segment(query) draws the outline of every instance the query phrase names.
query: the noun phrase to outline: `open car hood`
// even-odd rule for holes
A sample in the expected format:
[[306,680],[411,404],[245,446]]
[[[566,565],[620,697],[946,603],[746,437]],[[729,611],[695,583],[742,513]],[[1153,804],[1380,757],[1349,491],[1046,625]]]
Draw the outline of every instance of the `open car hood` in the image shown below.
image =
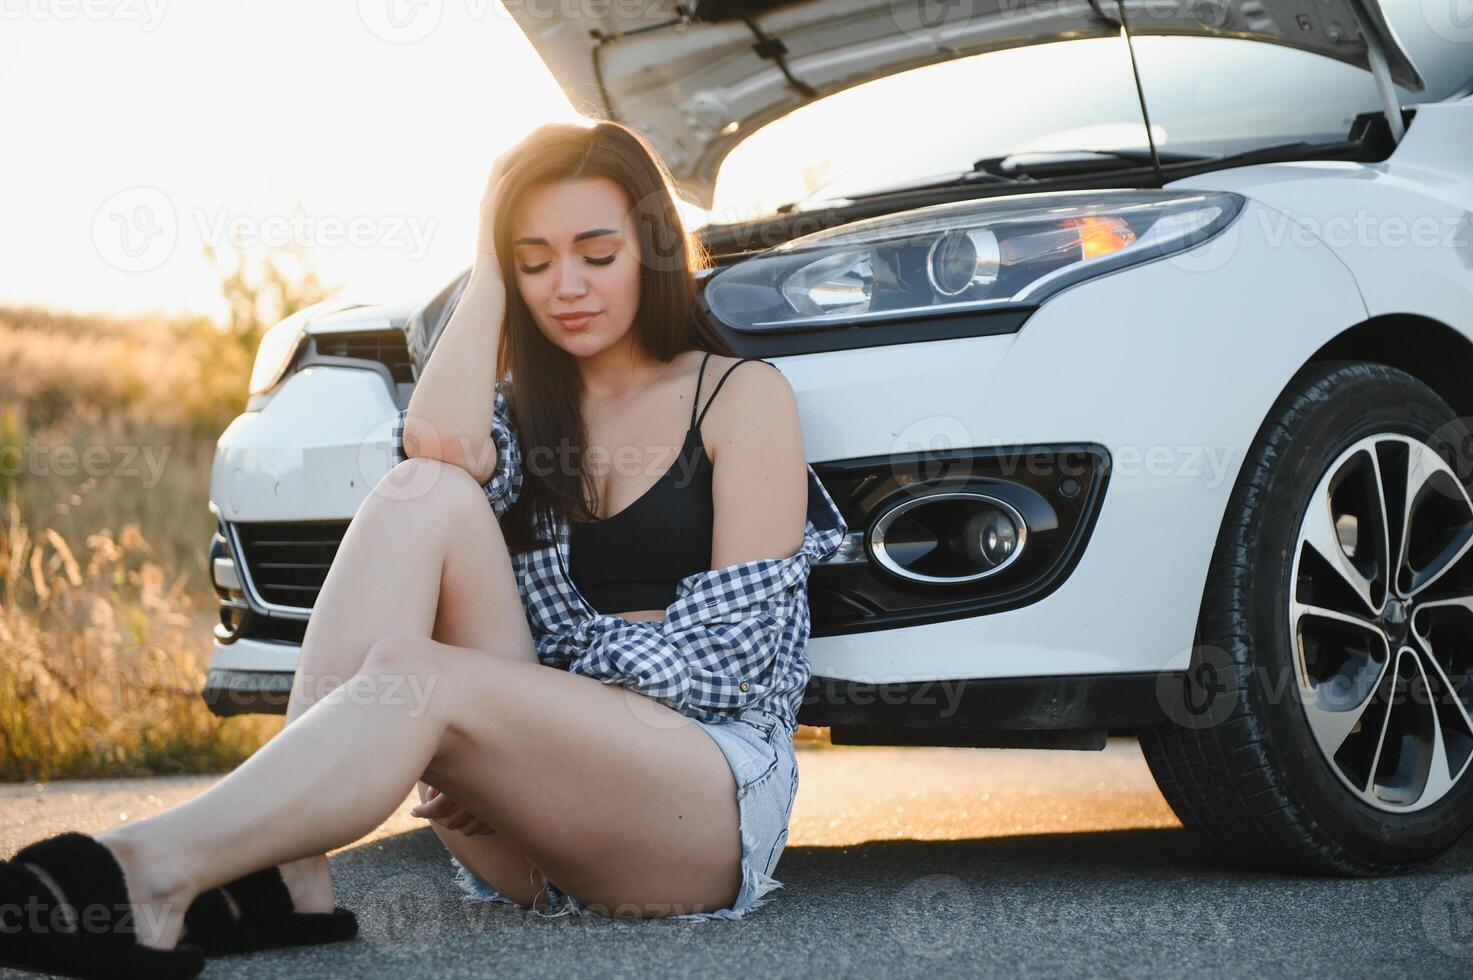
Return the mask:
[[[970,0],[951,4],[920,0],[640,0],[635,4],[615,1],[562,6],[580,12],[564,16],[557,5],[521,2],[505,4],[580,113],[624,122],[645,135],[661,155],[681,189],[703,208],[711,208],[717,168],[734,146],[760,126],[824,96],[889,74],[980,53],[1079,38],[1119,36],[1117,0]],[[1374,0],[1123,0],[1132,34],[1243,38],[1285,45],[1369,69],[1367,33],[1379,39],[1393,80],[1411,90],[1421,90],[1424,82]]]

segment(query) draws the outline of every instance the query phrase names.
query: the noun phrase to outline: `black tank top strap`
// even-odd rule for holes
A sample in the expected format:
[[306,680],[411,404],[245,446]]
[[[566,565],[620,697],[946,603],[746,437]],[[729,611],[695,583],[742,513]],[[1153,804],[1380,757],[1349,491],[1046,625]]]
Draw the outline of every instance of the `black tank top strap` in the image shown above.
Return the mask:
[[[740,364],[749,361],[761,361],[761,358],[745,357],[732,364],[719,380],[705,406],[696,420],[693,427],[699,430],[700,424],[725,381]],[[699,403],[699,382],[698,380],[697,403]],[[702,375],[704,372],[704,360],[703,362]]]
[[712,353],[708,351],[703,358],[701,366],[698,372],[698,380],[692,408],[690,429],[697,428],[697,419],[696,415],[699,404],[701,383],[703,379],[706,366]]

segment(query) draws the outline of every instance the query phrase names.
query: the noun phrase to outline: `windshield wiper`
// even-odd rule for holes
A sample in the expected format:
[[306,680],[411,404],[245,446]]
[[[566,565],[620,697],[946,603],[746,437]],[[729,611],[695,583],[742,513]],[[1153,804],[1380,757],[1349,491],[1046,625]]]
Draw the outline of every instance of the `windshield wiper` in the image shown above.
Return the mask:
[[[1148,166],[1153,162],[1149,149],[1131,150],[1076,150],[1016,153],[998,157],[983,158],[974,162],[972,170],[1004,178],[1023,179],[1053,177],[1118,169],[1121,164]],[[1203,162],[1221,159],[1220,154],[1203,154],[1162,150],[1157,153],[1162,164]]]
[[[1017,153],[977,160],[970,171],[962,171],[946,176],[924,177],[863,192],[840,195],[844,199],[861,200],[904,192],[982,183],[1014,183],[1018,181],[1120,169],[1121,164],[1147,166],[1152,162],[1149,149],[1109,151],[1083,150]],[[1162,164],[1203,162],[1219,159],[1220,155],[1165,151],[1160,154]],[[790,213],[802,204],[825,200],[821,189],[813,197],[781,205],[774,209],[779,214]]]
[[[941,179],[912,181],[898,187],[882,187],[871,191],[841,195],[842,200],[858,202],[976,183],[1004,185],[1036,181],[1050,182],[1073,177],[1089,179],[1089,175],[1136,169],[1151,170],[1151,159],[1149,149],[1106,151],[1075,151],[1044,153],[1018,153],[978,160],[973,171],[964,171]],[[1364,147],[1361,139],[1310,142],[1302,139],[1223,154],[1160,151],[1162,168],[1167,179],[1178,179],[1211,170],[1296,159],[1357,159]],[[813,204],[825,199],[812,197],[800,202],[790,202],[775,209],[777,214],[790,214],[801,203]]]
[[974,170],[954,172],[912,179],[897,184],[885,185],[861,192],[853,192],[830,197],[825,195],[825,188],[820,188],[807,197],[799,200],[787,202],[774,208],[774,212],[780,214],[790,213],[803,205],[836,200],[861,200],[911,191],[928,190],[955,185],[975,184],[979,182],[1012,183],[1016,179]]

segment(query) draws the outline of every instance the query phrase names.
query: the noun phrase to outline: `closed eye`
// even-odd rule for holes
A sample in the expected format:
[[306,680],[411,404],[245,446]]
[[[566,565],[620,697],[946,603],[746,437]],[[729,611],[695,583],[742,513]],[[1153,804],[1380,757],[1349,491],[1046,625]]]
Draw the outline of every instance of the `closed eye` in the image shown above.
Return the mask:
[[[585,256],[585,260],[591,265],[604,266],[611,264],[616,259],[616,254],[612,254],[604,257]],[[540,272],[544,270],[550,265],[550,261],[536,266],[521,266],[521,271],[526,274],[532,274]]]

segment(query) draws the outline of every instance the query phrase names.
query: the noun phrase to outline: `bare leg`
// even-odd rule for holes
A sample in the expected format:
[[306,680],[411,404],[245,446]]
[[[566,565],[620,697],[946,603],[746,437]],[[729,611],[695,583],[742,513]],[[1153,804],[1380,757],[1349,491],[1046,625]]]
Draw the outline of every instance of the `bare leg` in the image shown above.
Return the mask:
[[[524,615],[515,587],[504,587],[514,576],[495,518],[480,488],[464,472],[420,459],[402,463],[384,479],[401,487],[424,488],[413,496],[375,491],[365,499],[349,526],[312,610],[285,720],[290,726],[318,699],[359,671],[373,642],[399,629],[423,633],[445,643],[536,661],[530,647],[497,643],[503,621]],[[435,825],[435,831],[454,854],[461,845],[472,848],[477,867],[508,881],[528,880],[536,869],[503,838],[469,838]],[[316,855],[283,865],[281,871],[298,911],[329,912],[334,906],[333,882],[326,855]]]
[[[698,726],[663,705],[617,687],[509,657],[494,657],[405,632],[376,642],[361,672],[323,699],[234,772],[198,797],[161,814],[102,835],[125,869],[145,941],[166,947],[176,941],[182,911],[193,894],[256,868],[320,853],[359,838],[391,814],[421,774],[491,821],[567,890],[616,914],[659,915],[708,910],[732,903],[741,883],[739,820],[733,777],[718,747]],[[423,696],[394,697],[395,690],[423,691]]]
[[[502,543],[508,575],[480,601],[517,610],[497,625],[492,654],[400,630],[378,640],[353,683],[326,696],[242,766],[198,798],[149,819],[101,835],[125,867],[145,943],[166,947],[176,941],[183,910],[197,892],[269,864],[302,860],[350,842],[383,822],[423,774],[498,829],[502,839],[587,902],[638,902],[655,914],[728,905],[740,883],[738,816],[731,773],[715,743],[690,721],[653,700],[537,665]],[[471,521],[491,518],[479,490],[468,477],[445,492]],[[442,466],[425,460],[404,465]]]

